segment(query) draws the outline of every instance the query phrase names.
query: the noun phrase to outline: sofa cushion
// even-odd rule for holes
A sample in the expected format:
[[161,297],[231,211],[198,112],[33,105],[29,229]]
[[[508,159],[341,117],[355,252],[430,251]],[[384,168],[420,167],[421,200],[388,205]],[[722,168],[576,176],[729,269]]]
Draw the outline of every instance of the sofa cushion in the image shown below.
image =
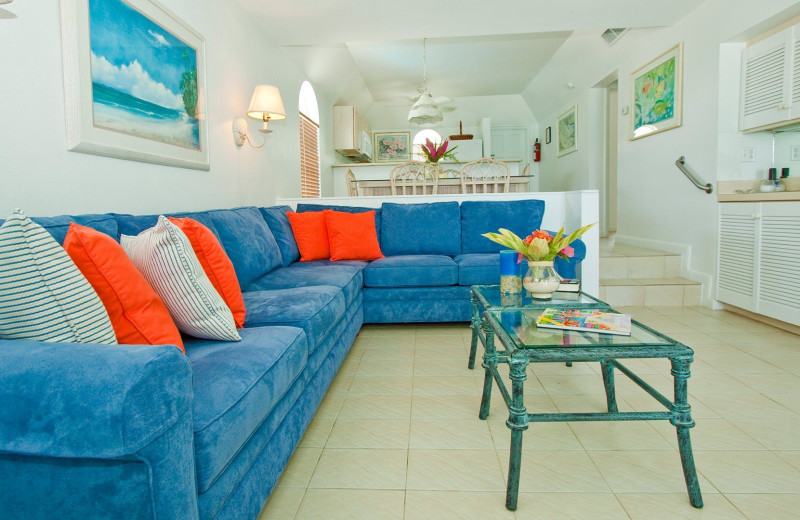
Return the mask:
[[276,269],[251,284],[248,291],[255,291],[315,286],[321,285],[338,287],[342,292],[348,306],[354,301],[356,296],[363,286],[363,279],[362,268],[350,265],[343,265],[343,262],[328,262],[320,261],[307,263],[295,263],[288,267]]
[[[118,226],[114,214],[92,214],[90,215],[65,215],[53,217],[32,217],[31,220],[44,228],[59,244],[63,244],[71,222],[97,230],[116,239],[118,235]],[[0,219],[0,226],[4,222]]]
[[228,210],[216,210],[208,212],[212,219],[217,230],[221,242],[234,266],[242,290],[246,289],[251,282],[280,266],[282,262],[280,250],[272,233],[258,208],[252,207],[247,207]]
[[[141,232],[155,226],[157,222],[159,215],[145,215],[113,214],[118,226],[118,233],[117,238],[121,235],[128,235],[133,236],[137,235]],[[208,212],[181,212],[167,214],[164,216],[180,218],[187,217],[199,222],[211,230],[219,240],[219,234]]]
[[378,239],[380,242],[381,234],[381,209],[377,208],[373,208],[352,206],[330,205],[323,204],[299,203],[297,206],[297,211],[298,213],[310,211],[323,211],[327,209],[340,212],[353,213],[361,213],[371,211],[375,211],[375,226]]
[[354,214],[329,210],[323,210],[330,248],[330,260],[334,261],[351,260],[374,260],[383,257],[377,237],[374,220],[374,210],[360,214]]
[[458,266],[451,257],[440,255],[405,255],[386,257],[371,262],[364,270],[365,287],[416,287],[449,286],[458,284]]
[[282,265],[285,267],[299,260],[300,256],[299,250],[286,212],[292,211],[289,206],[274,206],[276,207],[260,208],[261,213],[271,230],[281,252]]
[[496,232],[500,228],[508,229],[523,238],[541,226],[545,205],[543,200],[518,200],[514,201],[464,201],[461,205],[461,253],[495,253],[506,248],[482,236],[483,233]]
[[445,255],[454,256],[461,253],[461,228],[458,202],[442,202],[438,203],[406,204],[384,203],[382,207],[382,221],[381,248],[385,256],[407,255]]
[[305,335],[301,329],[292,327],[256,327],[241,330],[242,341],[235,343],[185,338],[186,355],[192,365],[194,399],[192,404],[198,489],[201,493],[210,487],[269,413],[280,400],[305,367],[308,349]]
[[300,252],[300,261],[304,262],[316,260],[330,259],[330,247],[325,217],[323,212],[307,212],[303,213],[289,212],[287,214],[292,230]]
[[499,257],[498,253],[474,253],[470,254],[463,254],[453,258],[458,265],[459,285],[465,286],[478,285],[486,285],[499,284],[500,278]]
[[332,286],[309,286],[296,288],[246,292],[244,298],[247,311],[246,327],[256,327],[268,325],[283,325],[299,327],[305,331],[308,342],[309,354],[315,350],[328,333],[344,314],[346,306],[344,297],[340,288]]

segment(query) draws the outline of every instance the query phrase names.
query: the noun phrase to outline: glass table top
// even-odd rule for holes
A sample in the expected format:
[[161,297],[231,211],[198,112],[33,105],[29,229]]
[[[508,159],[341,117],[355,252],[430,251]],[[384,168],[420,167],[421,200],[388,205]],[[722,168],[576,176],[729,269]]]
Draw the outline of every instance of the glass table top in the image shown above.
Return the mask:
[[524,290],[517,294],[501,294],[500,285],[481,285],[472,287],[484,307],[530,307],[543,308],[557,306],[570,306],[577,305],[584,308],[601,307],[608,307],[608,304],[582,292],[577,293],[569,292],[556,292],[551,299],[541,300],[531,298],[528,292]]
[[589,347],[660,346],[675,346],[677,342],[634,321],[630,336],[603,334],[593,332],[571,331],[536,327],[536,321],[545,309],[523,308],[491,308],[486,311],[487,315],[499,325],[517,349]]

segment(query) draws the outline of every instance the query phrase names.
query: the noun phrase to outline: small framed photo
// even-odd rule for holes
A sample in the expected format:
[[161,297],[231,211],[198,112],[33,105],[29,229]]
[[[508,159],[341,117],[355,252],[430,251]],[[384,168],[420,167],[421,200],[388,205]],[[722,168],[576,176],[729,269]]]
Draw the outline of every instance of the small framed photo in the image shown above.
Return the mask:
[[564,156],[577,150],[578,141],[577,110],[577,105],[574,105],[557,118],[557,157]]
[[409,161],[411,156],[410,132],[376,132],[374,135],[374,162],[400,162]]
[[629,140],[634,140],[679,127],[682,123],[682,70],[683,46],[682,41],[631,74],[631,111]]
[[545,144],[550,144],[552,139],[551,131],[552,131],[551,127],[547,127],[545,130]]

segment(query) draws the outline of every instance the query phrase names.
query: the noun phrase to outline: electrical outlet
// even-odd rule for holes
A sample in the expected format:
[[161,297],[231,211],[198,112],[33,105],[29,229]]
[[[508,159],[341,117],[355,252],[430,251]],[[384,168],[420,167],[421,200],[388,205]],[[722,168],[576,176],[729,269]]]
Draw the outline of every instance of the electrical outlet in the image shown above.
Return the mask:
[[756,159],[756,149],[753,147],[746,147],[741,150],[740,162],[754,162]]
[[796,145],[791,147],[791,161],[800,161],[800,145]]

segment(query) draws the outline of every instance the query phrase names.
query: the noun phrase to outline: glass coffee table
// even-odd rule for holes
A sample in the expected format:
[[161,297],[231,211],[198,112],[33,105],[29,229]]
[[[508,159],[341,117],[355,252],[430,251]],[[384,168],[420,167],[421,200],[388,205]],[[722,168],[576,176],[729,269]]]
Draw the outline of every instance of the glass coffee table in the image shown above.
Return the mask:
[[[489,416],[492,387],[495,382],[505,402],[509,415],[506,425],[511,429],[510,459],[507,485],[506,508],[516,510],[519,489],[522,443],[522,434],[531,422],[667,420],[676,428],[682,466],[691,505],[700,509],[703,504],[694,462],[689,433],[694,424],[687,398],[687,385],[694,353],[690,348],[634,320],[631,336],[624,336],[537,328],[535,322],[545,307],[566,307],[553,299],[527,306],[506,307],[488,306],[483,315],[479,336],[485,348],[483,363],[485,374],[479,417],[484,420]],[[528,413],[524,403],[524,386],[528,363],[555,363],[599,362],[605,389],[608,412],[586,413]],[[622,364],[620,359],[665,358],[671,361],[671,374],[674,379],[674,399],[667,398]],[[663,406],[660,411],[638,412],[620,412],[617,407],[614,379],[616,370],[625,375]],[[510,392],[497,369],[499,363],[509,364]],[[568,304],[572,308],[598,308],[596,299],[582,295],[594,301],[585,307],[578,303]]]
[[471,321],[472,334],[468,368],[473,370],[476,356],[478,340],[485,341],[481,334],[482,328],[481,321],[483,313],[486,309],[497,307],[515,307],[538,308],[544,309],[548,307],[558,306],[562,308],[610,308],[607,303],[582,292],[575,293],[565,292],[556,292],[551,299],[544,300],[532,299],[526,291],[516,294],[502,294],[499,285],[474,285],[471,289],[472,316]]

